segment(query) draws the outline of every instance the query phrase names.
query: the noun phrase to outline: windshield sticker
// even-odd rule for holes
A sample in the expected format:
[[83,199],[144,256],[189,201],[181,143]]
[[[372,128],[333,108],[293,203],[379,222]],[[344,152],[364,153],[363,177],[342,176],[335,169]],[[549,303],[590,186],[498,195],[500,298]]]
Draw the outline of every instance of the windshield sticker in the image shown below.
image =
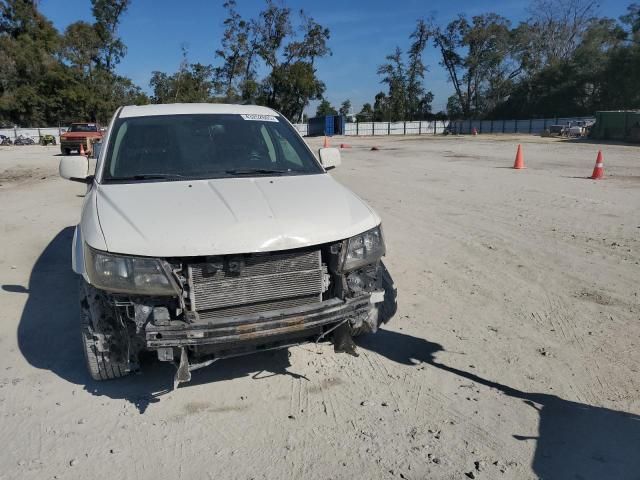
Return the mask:
[[272,115],[252,114],[241,114],[241,116],[244,120],[257,121],[278,122],[278,121],[277,117]]

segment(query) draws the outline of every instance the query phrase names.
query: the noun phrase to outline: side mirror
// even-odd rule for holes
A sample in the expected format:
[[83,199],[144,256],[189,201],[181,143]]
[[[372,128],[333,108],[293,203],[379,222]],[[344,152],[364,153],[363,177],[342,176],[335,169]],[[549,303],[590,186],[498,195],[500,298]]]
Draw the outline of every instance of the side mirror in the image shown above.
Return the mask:
[[88,176],[89,168],[89,160],[84,156],[66,156],[61,159],[59,166],[59,173],[61,177],[69,180],[87,183],[93,178]]
[[319,156],[320,162],[326,171],[334,168],[341,164],[341,157],[340,152],[338,148],[319,148]]

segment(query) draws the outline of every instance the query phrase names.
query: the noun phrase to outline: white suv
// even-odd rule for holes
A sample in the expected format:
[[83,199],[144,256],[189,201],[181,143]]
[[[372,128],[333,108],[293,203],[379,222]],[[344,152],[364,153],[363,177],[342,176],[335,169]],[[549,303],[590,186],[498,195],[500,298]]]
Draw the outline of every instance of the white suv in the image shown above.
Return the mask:
[[89,185],[73,242],[72,269],[81,276],[81,329],[89,372],[96,381],[119,377],[139,368],[137,355],[143,350],[156,350],[159,360],[177,364],[176,382],[190,380],[190,371],[227,357],[332,337],[337,351],[356,352],[351,337],[364,332],[375,332],[380,323],[388,321],[396,311],[396,290],[380,258],[386,253],[379,217],[369,206],[325,172],[341,163],[339,149],[325,148],[318,150],[319,162],[291,124],[281,114],[264,107],[214,104],[178,104],[121,107],[113,116],[93,175],[89,175],[88,159],[81,156],[61,158],[60,176]]

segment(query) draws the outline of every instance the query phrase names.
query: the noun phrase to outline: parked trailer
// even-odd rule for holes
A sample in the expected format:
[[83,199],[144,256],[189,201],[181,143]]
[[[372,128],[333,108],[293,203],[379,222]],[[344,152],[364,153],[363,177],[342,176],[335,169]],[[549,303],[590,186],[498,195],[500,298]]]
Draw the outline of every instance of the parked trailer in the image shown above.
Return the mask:
[[595,139],[610,140],[622,140],[640,142],[640,109],[633,111],[600,111],[596,113],[596,122],[591,131],[591,137]]

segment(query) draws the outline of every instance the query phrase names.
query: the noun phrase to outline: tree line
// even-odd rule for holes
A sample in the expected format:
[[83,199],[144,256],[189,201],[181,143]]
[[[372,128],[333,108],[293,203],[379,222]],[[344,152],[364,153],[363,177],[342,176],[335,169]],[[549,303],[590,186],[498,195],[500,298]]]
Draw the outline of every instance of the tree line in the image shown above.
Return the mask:
[[[337,110],[323,97],[327,89],[316,71],[316,59],[331,55],[329,30],[301,11],[296,13],[279,1],[267,0],[254,18],[244,18],[237,10],[235,0],[225,0],[224,29],[218,50],[212,51],[212,63],[191,63],[186,45],[182,47],[182,60],[176,72],[152,71],[149,96],[128,78],[115,72],[127,49],[117,30],[132,0],[91,0],[93,22],[76,21],[60,33],[38,9],[36,0],[0,0],[0,125],[40,126],[62,124],[79,120],[106,122],[119,105],[182,102],[224,102],[261,104],[277,109],[294,122],[303,120],[303,112],[312,100],[320,100],[317,115],[351,113],[351,102],[346,99]],[[419,19],[409,36],[405,52],[399,45],[376,69],[384,88],[355,115],[361,120],[389,121],[440,118],[525,118],[592,114],[595,110],[640,108],[640,4],[632,3],[619,20],[599,16],[597,0],[531,0],[528,18],[514,26],[509,19],[492,12],[468,17],[462,14],[442,26],[433,18]],[[454,92],[448,99],[446,111],[432,112],[433,94],[424,86],[429,67],[422,62],[426,48],[435,48]]]
[[107,121],[119,105],[143,103],[147,101],[146,95],[131,80],[116,73],[114,69],[126,53],[126,47],[117,34],[118,25],[128,5],[128,0],[91,0],[94,23],[79,21],[72,24],[62,33],[58,32],[49,20],[39,12],[35,0],[0,0],[0,125],[38,126],[59,124],[75,120],[96,120]]
[[[254,18],[245,19],[237,12],[235,0],[228,0],[224,4],[227,13],[220,48],[212,53],[212,64],[190,63],[186,46],[182,47],[183,59],[175,73],[153,71],[150,80],[151,95],[146,94],[128,78],[117,74],[115,68],[126,53],[126,46],[118,34],[118,27],[130,4],[130,0],[91,0],[94,22],[77,21],[71,24],[61,34],[38,9],[35,0],[0,0],[0,125],[34,126],[63,124],[78,120],[106,122],[120,104],[134,104],[188,102],[211,102],[254,103],[275,108],[294,121],[300,120],[304,109],[312,99],[320,99],[327,88],[317,77],[315,63],[317,59],[332,54],[328,46],[329,30],[316,22],[302,11],[295,15],[290,8],[270,0],[266,0],[264,9]],[[261,79],[258,71],[267,72]]]
[[[376,94],[373,105],[366,103],[356,117],[361,120],[388,121],[430,119],[435,117],[494,119],[589,115],[596,111],[640,108],[640,3],[629,4],[626,14],[618,19],[599,17],[597,0],[532,0],[529,9],[529,18],[513,27],[509,19],[492,12],[468,17],[462,13],[442,27],[432,19],[417,21],[406,56],[398,46],[376,70],[387,89]],[[454,92],[448,99],[446,111],[434,115],[431,110],[433,95],[422,86],[426,70],[422,62],[422,53],[429,44],[438,52],[441,66],[447,73]],[[323,110],[331,109],[331,105],[322,105]]]
[[[254,18],[245,19],[237,12],[235,0],[227,0],[223,5],[227,13],[220,48],[215,51],[216,65],[189,64],[187,50],[183,48],[183,60],[178,71],[172,74],[153,72],[151,82],[153,92],[152,101],[157,103],[180,102],[204,102],[211,101],[258,104],[274,108],[293,121],[301,121],[304,109],[311,100],[321,99],[326,89],[325,85],[317,76],[315,65],[316,59],[332,54],[327,44],[331,33],[302,10],[295,16],[290,8],[270,0],[266,0],[265,8]],[[258,77],[257,71],[267,72],[262,79]]]

